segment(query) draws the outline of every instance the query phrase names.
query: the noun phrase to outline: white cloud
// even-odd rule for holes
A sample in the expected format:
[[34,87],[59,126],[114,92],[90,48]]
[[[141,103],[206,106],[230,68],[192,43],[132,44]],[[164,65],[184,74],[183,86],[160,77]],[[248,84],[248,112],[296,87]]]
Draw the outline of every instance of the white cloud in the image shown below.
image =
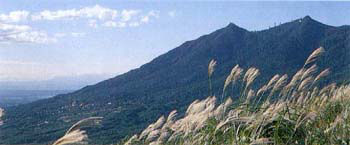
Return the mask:
[[140,21],[144,23],[148,23],[149,21],[149,16],[145,16],[143,17],[142,17]]
[[158,18],[159,16],[159,11],[153,11],[155,10],[150,11],[144,15],[140,15],[141,11],[133,10],[127,11],[129,10],[123,10],[121,13],[121,18],[118,22],[118,20],[111,21],[107,21],[102,24],[102,26],[109,27],[115,27],[122,28],[127,26],[132,27],[137,27],[141,25],[142,24],[149,23],[152,18]]
[[176,11],[169,11],[168,14],[170,17],[175,17],[176,15]]
[[105,19],[114,19],[117,15],[118,14],[117,10],[112,9],[99,6],[100,5],[96,5],[93,7],[86,7],[80,10],[81,15],[85,16],[89,18],[97,18],[102,20]]
[[0,37],[0,41],[5,42],[20,42],[37,43],[41,43],[56,42],[56,39],[54,38],[50,38],[46,32],[40,31],[34,31],[30,26],[24,25],[18,25],[6,24],[0,23],[0,33],[1,31]]
[[8,14],[0,14],[0,21],[8,23],[17,22],[23,21],[26,20],[30,13],[27,11],[13,11]]
[[153,10],[149,12],[146,14],[147,15],[141,17],[140,22],[143,23],[148,23],[152,17],[154,18],[158,18],[159,16],[159,11],[155,11]]
[[57,20],[66,19],[85,18],[92,18],[102,20],[107,20],[114,19],[117,17],[118,11],[113,9],[103,7],[99,5],[96,5],[92,7],[86,7],[79,9],[74,9],[62,10],[52,11],[46,10],[41,12],[37,14],[32,15],[32,20]]
[[118,27],[119,28],[126,27],[126,23],[124,22],[120,22],[108,21],[104,23],[103,26],[108,27]]
[[59,38],[67,36],[66,35],[66,33],[56,33],[55,32],[54,37]]
[[[8,14],[8,15],[4,14],[0,14],[0,42],[16,42],[37,43],[41,43],[56,42],[56,38],[50,38],[46,32],[33,30],[30,26],[26,25],[10,24],[10,23],[23,21],[26,20],[30,13],[26,11],[13,11]],[[6,23],[1,23],[4,22]]]
[[34,31],[29,31],[27,32],[22,32],[15,34],[8,35],[7,38],[9,38],[9,39],[17,42],[21,42],[38,43],[47,43],[54,42],[58,41],[54,38],[50,38],[46,32]]
[[128,24],[130,25],[128,26],[132,27],[136,27],[140,26],[140,23],[138,22],[133,22]]
[[56,20],[64,18],[73,18],[78,16],[78,15],[74,9],[72,10],[67,10],[63,11],[61,10],[52,12],[47,10],[43,11],[38,14],[34,15],[31,16],[32,20]]
[[74,37],[82,37],[86,35],[86,33],[78,32],[73,32],[70,34]]
[[151,18],[159,18],[159,11],[155,11],[153,10],[143,15],[141,10],[134,9],[130,9],[118,10],[100,6],[101,5],[96,5],[91,7],[85,7],[78,9],[72,9],[52,11],[47,10],[31,15],[32,20],[70,20],[83,19],[87,19],[87,26],[94,27],[92,28],[97,28],[100,24],[105,27],[115,27],[120,28],[124,27],[129,26],[133,27],[141,25],[143,23],[148,23]]
[[159,11],[152,10],[147,12],[135,9],[129,9],[119,10],[103,7],[99,5],[94,5],[96,6],[84,7],[79,9],[75,9],[57,10],[56,11],[48,10],[40,11],[35,13],[26,11],[25,10],[19,11],[13,11],[6,14],[0,14],[0,42],[18,42],[39,43],[43,43],[56,42],[57,38],[66,37],[64,36],[80,37],[85,36],[85,33],[55,33],[52,37],[48,35],[45,31],[33,29],[31,26],[27,25],[12,24],[29,20],[33,21],[46,20],[50,21],[59,20],[77,20],[84,19],[78,22],[86,22],[87,26],[95,28],[98,28],[99,26],[116,28],[133,27],[137,27],[143,24],[149,23],[151,20],[159,17]]
[[153,10],[149,12],[148,15],[149,16],[157,18],[159,17],[159,11],[158,11]]
[[31,29],[31,27],[26,25],[20,25],[8,24],[0,23],[0,29],[2,32],[6,32],[13,33],[18,32],[27,31]]
[[138,10],[123,10],[121,13],[121,21],[126,22],[131,20],[133,16],[135,16],[139,14],[141,12]]
[[93,19],[88,21],[88,26],[95,28],[97,28],[98,27],[97,20]]

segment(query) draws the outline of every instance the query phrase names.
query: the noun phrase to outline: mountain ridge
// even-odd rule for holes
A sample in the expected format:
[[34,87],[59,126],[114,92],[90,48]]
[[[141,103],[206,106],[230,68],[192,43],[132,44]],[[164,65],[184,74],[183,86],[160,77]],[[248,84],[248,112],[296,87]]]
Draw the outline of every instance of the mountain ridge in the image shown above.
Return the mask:
[[[293,73],[303,65],[304,61],[311,52],[321,46],[325,47],[327,53],[319,63],[322,70],[326,67],[325,63],[331,63],[332,69],[343,73],[333,75],[328,79],[341,81],[350,78],[346,73],[350,67],[349,63],[350,37],[350,29],[346,27],[335,27],[326,25],[307,17],[302,18],[263,31],[249,31],[231,23],[225,27],[191,41],[186,42],[136,69],[131,70],[125,73],[93,85],[87,86],[75,92],[63,95],[8,109],[4,119],[4,125],[0,126],[0,144],[5,143],[15,144],[20,143],[47,143],[54,140],[63,133],[65,128],[69,127],[73,122],[82,118],[92,116],[104,116],[102,126],[88,130],[95,143],[114,143],[127,135],[131,135],[141,130],[161,115],[168,113],[174,109],[183,111],[189,103],[196,99],[201,99],[208,94],[207,65],[211,59],[217,60],[218,66],[213,76],[214,92],[221,92],[221,85],[233,66],[239,63],[243,68],[252,67],[258,68],[262,71],[259,82],[263,82],[269,79],[273,74]],[[24,134],[21,139],[10,138],[20,133]],[[48,120],[48,124],[41,123]]]

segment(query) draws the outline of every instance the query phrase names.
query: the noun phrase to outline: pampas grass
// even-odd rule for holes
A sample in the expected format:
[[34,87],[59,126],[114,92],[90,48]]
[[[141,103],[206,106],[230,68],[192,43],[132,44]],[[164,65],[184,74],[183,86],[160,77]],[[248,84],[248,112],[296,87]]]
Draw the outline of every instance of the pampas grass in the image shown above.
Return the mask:
[[237,65],[233,68],[232,68],[231,72],[226,79],[226,81],[225,81],[223,90],[224,92],[226,88],[231,82],[232,84],[232,85],[238,80],[243,70],[243,69],[240,68],[239,65]]
[[155,132],[153,132],[161,128],[162,126],[165,122],[165,117],[163,116],[161,116],[155,123],[150,125],[143,131],[139,137],[139,139],[142,139],[147,138],[148,141],[151,137],[152,138],[153,135],[155,135]]
[[215,69],[216,63],[217,63],[214,59],[210,61],[208,67],[208,74],[209,88],[209,96],[213,95],[212,94],[212,86],[211,77]]
[[246,81],[246,88],[248,88],[253,82],[260,73],[258,69],[254,68],[249,68],[245,74],[243,80],[245,83]]
[[0,110],[0,119],[3,115],[4,111],[1,107]]
[[317,60],[317,56],[318,57],[324,53],[325,51],[323,47],[319,47],[318,49],[314,50],[312,54],[308,57],[304,65],[304,67],[307,66],[307,65],[312,63]]
[[208,73],[209,77],[211,77],[213,73],[217,62],[215,60],[211,60],[208,66]]
[[81,131],[81,127],[86,126],[97,123],[103,118],[101,117],[92,117],[88,118],[81,120],[76,123],[72,125],[72,127],[68,129],[64,136],[60,138],[53,143],[53,145],[63,145],[67,144],[78,143],[83,141],[88,138],[86,131],[82,130]]
[[3,121],[1,119],[4,114],[4,109],[0,108],[0,126],[3,125]]
[[240,65],[237,65],[233,68],[232,68],[231,72],[226,79],[224,85],[221,99],[221,103],[224,99],[225,95],[225,91],[228,85],[231,84],[232,84],[232,94],[233,92],[233,86],[240,77],[243,71],[243,69],[238,66]]
[[309,84],[310,86],[314,80],[312,76],[309,77],[303,80],[300,84],[298,88],[298,91],[304,90],[308,88]]
[[318,68],[317,65],[316,66],[315,64],[310,67],[311,68],[306,69],[301,77],[301,81],[302,80],[306,78],[311,75],[312,75],[316,72]]
[[276,92],[282,88],[287,82],[288,76],[286,73],[285,75],[284,75],[277,80],[273,87],[271,92],[269,96],[271,96]]
[[[176,111],[172,111],[165,122],[165,117],[161,117],[156,123],[152,124],[141,133],[142,138],[132,137],[126,144],[130,145],[131,140],[134,141],[134,145],[164,145],[224,145],[233,144],[237,145],[246,144],[256,145],[261,144],[350,144],[350,119],[349,115],[350,101],[350,85],[337,85],[334,83],[325,86],[316,84],[330,73],[329,69],[324,70],[315,76],[318,68],[316,64],[309,67],[324,51],[322,47],[312,53],[305,63],[304,67],[295,73],[291,79],[289,80],[287,75],[275,75],[264,85],[255,91],[251,86],[259,74],[259,70],[255,68],[249,68],[245,73],[242,79],[239,77],[243,71],[237,64],[225,80],[223,88],[223,96],[228,86],[234,82],[242,82],[239,98],[245,99],[232,101],[230,97],[224,101],[217,101],[215,96],[210,96],[203,100],[196,100],[188,106],[186,112],[182,118],[177,118]],[[160,125],[155,128],[155,124]]]
[[56,141],[55,141],[53,145],[61,145],[77,143],[81,142],[89,137],[86,134],[86,132],[78,129],[78,130],[71,131],[69,134],[66,134],[61,138]]
[[273,144],[273,140],[272,142],[269,138],[260,138],[258,139],[253,141],[250,145],[262,145]]
[[320,74],[316,76],[313,82],[314,85],[317,81],[318,81],[322,79],[324,77],[328,76],[330,73],[330,69],[328,68],[324,70],[320,73],[318,73]]
[[278,73],[277,75],[273,76],[270,80],[266,86],[267,89],[271,88],[275,83],[279,80],[280,76]]

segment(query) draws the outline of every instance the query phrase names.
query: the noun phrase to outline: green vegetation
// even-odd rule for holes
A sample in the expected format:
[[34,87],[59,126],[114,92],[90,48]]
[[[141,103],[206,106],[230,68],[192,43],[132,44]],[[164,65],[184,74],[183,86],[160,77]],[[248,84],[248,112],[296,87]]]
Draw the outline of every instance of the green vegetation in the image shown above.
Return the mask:
[[[120,143],[126,145],[141,145],[145,144],[154,145],[229,145],[252,144],[250,145],[268,144],[307,144],[311,145],[330,144],[335,145],[350,144],[350,85],[344,85],[337,86],[333,83],[328,85],[322,85],[318,82],[329,74],[329,70],[319,71],[314,63],[316,59],[324,53],[323,47],[315,50],[306,61],[304,67],[301,69],[288,81],[287,75],[276,75],[264,85],[256,91],[250,86],[259,74],[259,70],[254,68],[249,68],[244,75],[238,65],[232,69],[231,73],[226,79],[223,91],[230,85],[235,85],[242,89],[238,92],[234,92],[240,94],[239,98],[232,99],[225,96],[226,101],[216,106],[218,101],[215,96],[211,96],[202,101],[196,100],[189,106],[184,117],[176,117],[176,109],[166,118],[163,116],[156,122],[148,126],[142,133]],[[242,83],[235,83],[240,80]],[[211,64],[208,69],[211,70]]]

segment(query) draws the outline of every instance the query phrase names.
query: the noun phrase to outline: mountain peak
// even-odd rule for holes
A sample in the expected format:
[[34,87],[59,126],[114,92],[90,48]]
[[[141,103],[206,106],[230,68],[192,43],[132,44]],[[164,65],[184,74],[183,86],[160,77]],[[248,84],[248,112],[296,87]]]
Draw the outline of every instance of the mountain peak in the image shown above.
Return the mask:
[[300,22],[305,25],[311,25],[309,24],[313,25],[315,24],[322,25],[326,25],[313,19],[308,15],[304,17],[300,19],[299,18],[299,22]]
[[306,20],[311,20],[316,21],[314,20],[308,15],[303,18],[301,19]]
[[236,28],[240,29],[244,29],[235,24],[231,22],[226,26],[226,28],[233,29],[238,29]]
[[[298,30],[300,30],[295,28],[302,28],[301,30],[313,31],[315,29],[324,30],[324,29],[332,27],[332,26],[327,25],[320,22],[316,20],[315,20],[308,15],[307,16],[297,19],[287,23],[283,24],[277,27],[281,28],[282,27],[283,29],[287,27],[293,27],[293,29]],[[316,30],[315,32],[317,32]]]
[[219,30],[221,32],[227,33],[228,31],[229,33],[236,32],[243,32],[247,31],[247,30],[241,27],[240,27],[237,25],[231,22],[227,25],[227,26]]

